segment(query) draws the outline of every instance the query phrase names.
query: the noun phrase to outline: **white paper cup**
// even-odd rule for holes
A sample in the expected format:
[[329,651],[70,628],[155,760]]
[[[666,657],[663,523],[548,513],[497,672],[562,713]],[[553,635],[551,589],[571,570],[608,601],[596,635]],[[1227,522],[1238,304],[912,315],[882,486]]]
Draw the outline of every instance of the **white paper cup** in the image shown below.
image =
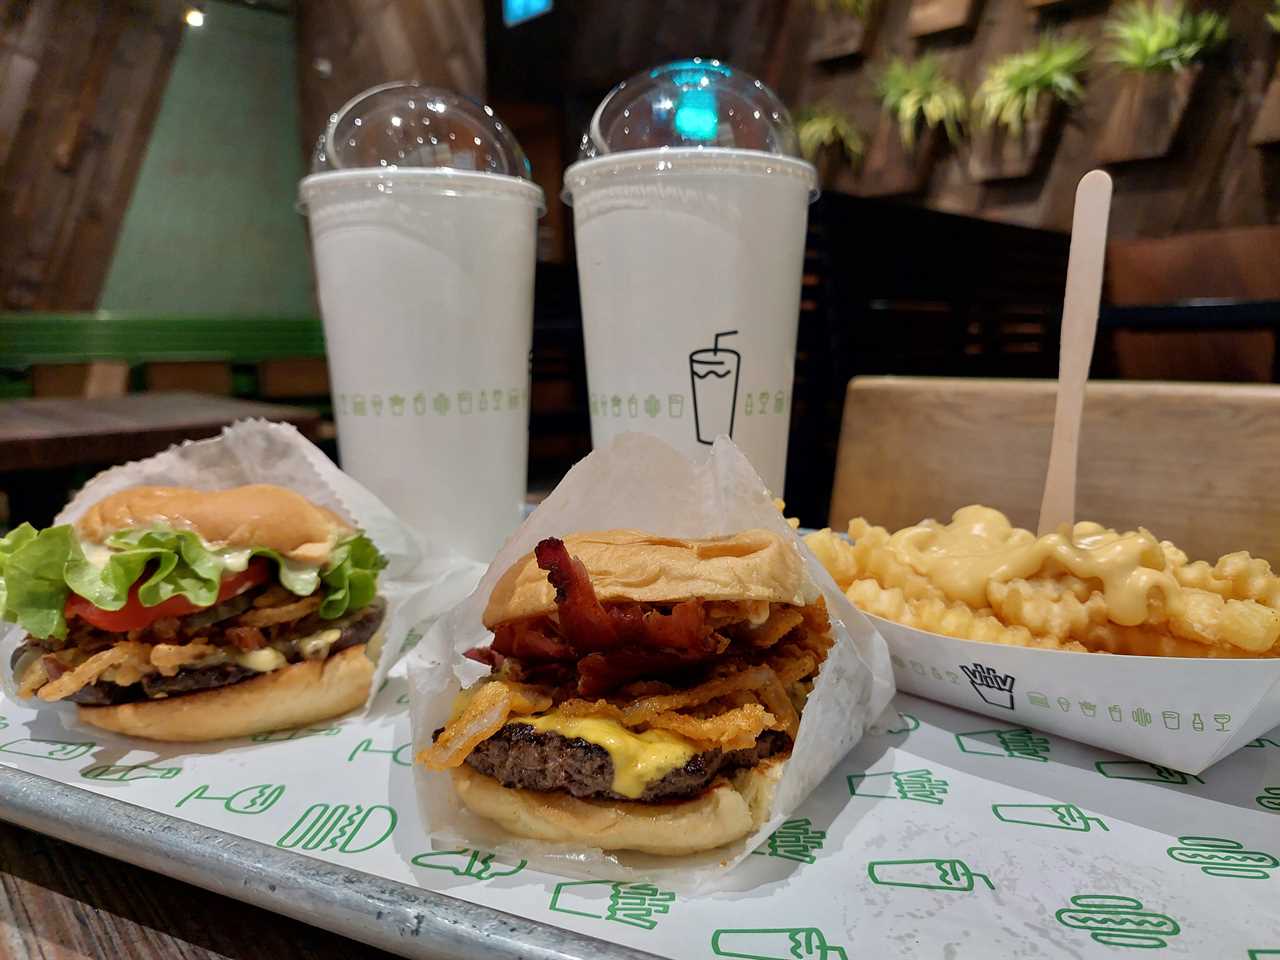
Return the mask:
[[704,456],[717,435],[730,435],[773,491],[783,493],[808,202],[816,181],[814,167],[799,159],[726,147],[630,151],[578,162],[565,171],[565,188],[573,203],[584,326],[593,444],[598,449],[626,430],[656,434],[688,456]]
[[519,524],[526,491],[528,403],[536,224],[544,199],[539,187],[515,177],[438,168],[340,171],[305,177],[299,190],[310,217],[318,288],[343,467],[419,531],[474,559],[487,560]]

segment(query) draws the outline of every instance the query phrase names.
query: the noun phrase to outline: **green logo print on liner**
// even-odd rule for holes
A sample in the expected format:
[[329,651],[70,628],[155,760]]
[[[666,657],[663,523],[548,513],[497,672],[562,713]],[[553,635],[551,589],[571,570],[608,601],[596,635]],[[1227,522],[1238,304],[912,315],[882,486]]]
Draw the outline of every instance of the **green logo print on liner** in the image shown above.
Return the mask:
[[175,804],[175,808],[179,808],[191,800],[204,800],[221,802],[225,810],[233,814],[252,815],[263,813],[272,808],[285,792],[285,785],[262,784],[245,787],[227,796],[209,794],[210,785],[201,785],[189,793]]
[[1198,776],[1186,774],[1169,768],[1137,760],[1095,761],[1096,770],[1105,777],[1112,779],[1185,785],[1193,781],[1203,784],[1204,780]]
[[1178,837],[1181,845],[1168,848],[1167,854],[1176,861],[1198,866],[1206,876],[1242,879],[1268,879],[1272,876],[1268,871],[1280,866],[1280,860],[1265,852],[1246,850],[1240,842],[1223,838],[1192,836]]
[[340,728],[336,726],[330,727],[310,727],[256,734],[250,737],[251,742],[281,742],[321,736],[335,736],[340,732]]
[[515,875],[527,867],[527,861],[521,859],[517,865],[513,866],[495,862],[497,854],[489,851],[464,848],[455,850],[425,852],[412,858],[411,863],[422,868],[445,871],[460,877],[468,877],[479,880]]
[[388,805],[372,805],[366,808],[362,805],[316,803],[307,808],[284,835],[276,842],[276,846],[288,849],[336,851],[349,854],[365,852],[384,842],[393,832],[398,820],[396,811]]
[[965,753],[977,755],[1024,759],[1047,763],[1047,755],[1050,750],[1050,742],[1047,737],[1037,734],[1026,728],[1004,728],[957,734],[956,740],[960,750]]
[[0,715],[0,729],[6,729],[9,725],[8,719]]
[[78,742],[44,739],[22,738],[0,745],[0,753],[5,753],[29,757],[61,761],[75,760],[81,758],[96,746],[95,741]]
[[1105,895],[1078,895],[1071,898],[1072,907],[1056,910],[1055,917],[1059,923],[1068,928],[1089,931],[1092,939],[1099,943],[1111,946],[1147,949],[1160,949],[1168,946],[1167,938],[1178,934],[1181,928],[1175,920],[1163,914],[1146,911],[1141,901],[1130,897]]
[[941,805],[950,786],[947,781],[936,777],[926,768],[906,771],[893,771],[881,773],[848,775],[847,782],[851,795],[867,797],[908,800]]
[[181,773],[181,768],[176,766],[154,766],[144,763],[137,764],[107,764],[92,766],[80,772],[82,777],[96,781],[129,782],[146,779],[173,779]]
[[1259,737],[1243,745],[1248,748],[1280,747],[1280,743],[1269,738]]
[[815,927],[794,927],[790,928],[763,928],[719,929],[713,932],[711,939],[711,949],[714,956],[739,960],[848,960],[844,947],[828,944],[822,931]]
[[786,821],[770,835],[764,847],[752,852],[757,855],[764,855],[782,859],[811,864],[815,862],[814,852],[822,849],[827,832],[813,829],[811,821],[807,818],[800,818]]
[[1277,812],[1280,812],[1280,786],[1271,786],[1264,788],[1262,793],[1255,798],[1255,802],[1264,809]]
[[[648,930],[654,929],[660,917],[668,913],[676,898],[675,892],[661,890],[651,883],[611,882],[607,881],[570,881],[557,884],[548,907],[551,911],[594,919],[611,921]],[[601,899],[607,889],[608,901]]]
[[390,755],[395,764],[407,767],[412,766],[413,756],[411,742],[390,750],[374,748],[372,739],[368,738],[358,744],[347,757],[347,762],[353,762],[359,754],[364,753]]
[[913,715],[907,713],[897,712],[897,720],[886,727],[881,727],[877,722],[870,725],[868,732],[875,736],[886,735],[897,735],[908,734],[920,728],[920,721]]
[[1275,949],[1263,948],[1253,948],[1248,951],[1248,960],[1270,960],[1270,958],[1275,958],[1275,960],[1280,960],[1280,948]]
[[1099,818],[1089,816],[1080,808],[1073,804],[993,804],[991,808],[994,816],[1001,822],[1090,833],[1091,825],[1095,825],[1104,831],[1110,830],[1107,824]]
[[867,867],[868,875],[872,882],[877,885],[958,892],[972,892],[975,888],[975,878],[983,881],[990,890],[995,888],[989,877],[973,871],[964,861],[956,859],[909,859],[902,860],[870,861]]

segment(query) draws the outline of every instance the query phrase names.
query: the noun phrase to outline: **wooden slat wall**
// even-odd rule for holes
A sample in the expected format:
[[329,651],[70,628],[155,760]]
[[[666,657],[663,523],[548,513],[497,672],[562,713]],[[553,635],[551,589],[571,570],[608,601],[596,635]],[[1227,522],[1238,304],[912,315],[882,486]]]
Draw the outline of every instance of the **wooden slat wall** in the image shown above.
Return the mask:
[[[1248,134],[1277,61],[1277,40],[1261,18],[1266,5],[1259,0],[1212,0],[1211,5],[1230,14],[1232,40],[1227,53],[1208,62],[1171,157],[1111,168],[1116,183],[1111,225],[1112,237],[1159,236],[1190,230],[1275,223],[1280,219],[1280,149],[1249,147]],[[1100,40],[1102,21],[1122,0],[1064,3],[1037,13],[1022,0],[985,0],[975,30],[917,39],[909,36],[910,0],[881,0],[885,5],[882,23],[867,58],[809,65],[800,103],[827,101],[848,108],[867,132],[874,131],[880,113],[873,83],[891,57],[936,50],[952,76],[972,93],[989,63],[1007,53],[1031,46],[1042,27]],[[1047,145],[1052,159],[1027,179],[979,186],[967,177],[960,158],[950,150],[936,166],[920,202],[935,209],[1034,226],[1068,230],[1076,181],[1095,164],[1095,147],[1119,88],[1119,72],[1098,58],[1087,80],[1085,101],[1071,113],[1060,135]],[[857,193],[857,179],[847,170],[837,178],[836,188]],[[814,29],[817,16],[810,3],[802,13]]]
[[330,114],[354,95],[374,85],[395,80],[413,80],[445,87],[482,99],[485,93],[484,0],[305,0],[297,5],[299,90],[301,105],[301,130],[308,157]]
[[7,308],[74,311],[94,308],[181,34],[183,5],[173,0],[0,0],[0,304]]

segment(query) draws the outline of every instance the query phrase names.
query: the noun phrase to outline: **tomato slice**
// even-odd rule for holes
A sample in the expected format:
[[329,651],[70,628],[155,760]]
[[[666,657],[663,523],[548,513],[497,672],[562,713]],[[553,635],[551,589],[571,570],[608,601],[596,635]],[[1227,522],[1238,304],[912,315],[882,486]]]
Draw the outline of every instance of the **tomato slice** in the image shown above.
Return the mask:
[[[157,620],[166,617],[180,617],[209,607],[200,607],[181,596],[173,597],[151,607],[142,605],[137,595],[141,579],[131,587],[126,605],[117,611],[107,611],[96,607],[88,600],[74,593],[68,597],[64,612],[68,621],[78,617],[103,630],[114,632],[125,632],[146,627]],[[264,558],[254,558],[244,571],[226,576],[221,582],[219,592],[213,606],[267,581],[271,575],[269,562]]]

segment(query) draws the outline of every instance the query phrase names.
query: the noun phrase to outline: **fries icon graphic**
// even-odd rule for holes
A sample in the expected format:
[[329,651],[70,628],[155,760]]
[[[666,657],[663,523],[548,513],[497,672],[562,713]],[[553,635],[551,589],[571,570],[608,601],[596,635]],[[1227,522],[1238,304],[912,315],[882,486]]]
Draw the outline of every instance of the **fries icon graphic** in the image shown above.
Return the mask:
[[1179,837],[1180,846],[1168,847],[1167,854],[1176,861],[1198,866],[1205,875],[1216,877],[1227,877],[1241,879],[1268,879],[1272,875],[1268,872],[1280,865],[1280,860],[1267,853],[1247,850],[1239,842],[1223,838],[1192,836]]
[[1072,907],[1058,910],[1054,916],[1061,925],[1071,928],[1088,931],[1092,939],[1099,943],[1112,946],[1154,949],[1168,946],[1167,938],[1177,935],[1181,928],[1175,920],[1167,915],[1146,911],[1141,901],[1130,897],[1105,895],[1078,895],[1071,898]]
[[962,664],[960,669],[970,682],[974,690],[985,703],[1010,710],[1014,710],[1014,697],[1013,690],[1016,679],[1011,675],[1002,673],[976,662],[971,666]]

